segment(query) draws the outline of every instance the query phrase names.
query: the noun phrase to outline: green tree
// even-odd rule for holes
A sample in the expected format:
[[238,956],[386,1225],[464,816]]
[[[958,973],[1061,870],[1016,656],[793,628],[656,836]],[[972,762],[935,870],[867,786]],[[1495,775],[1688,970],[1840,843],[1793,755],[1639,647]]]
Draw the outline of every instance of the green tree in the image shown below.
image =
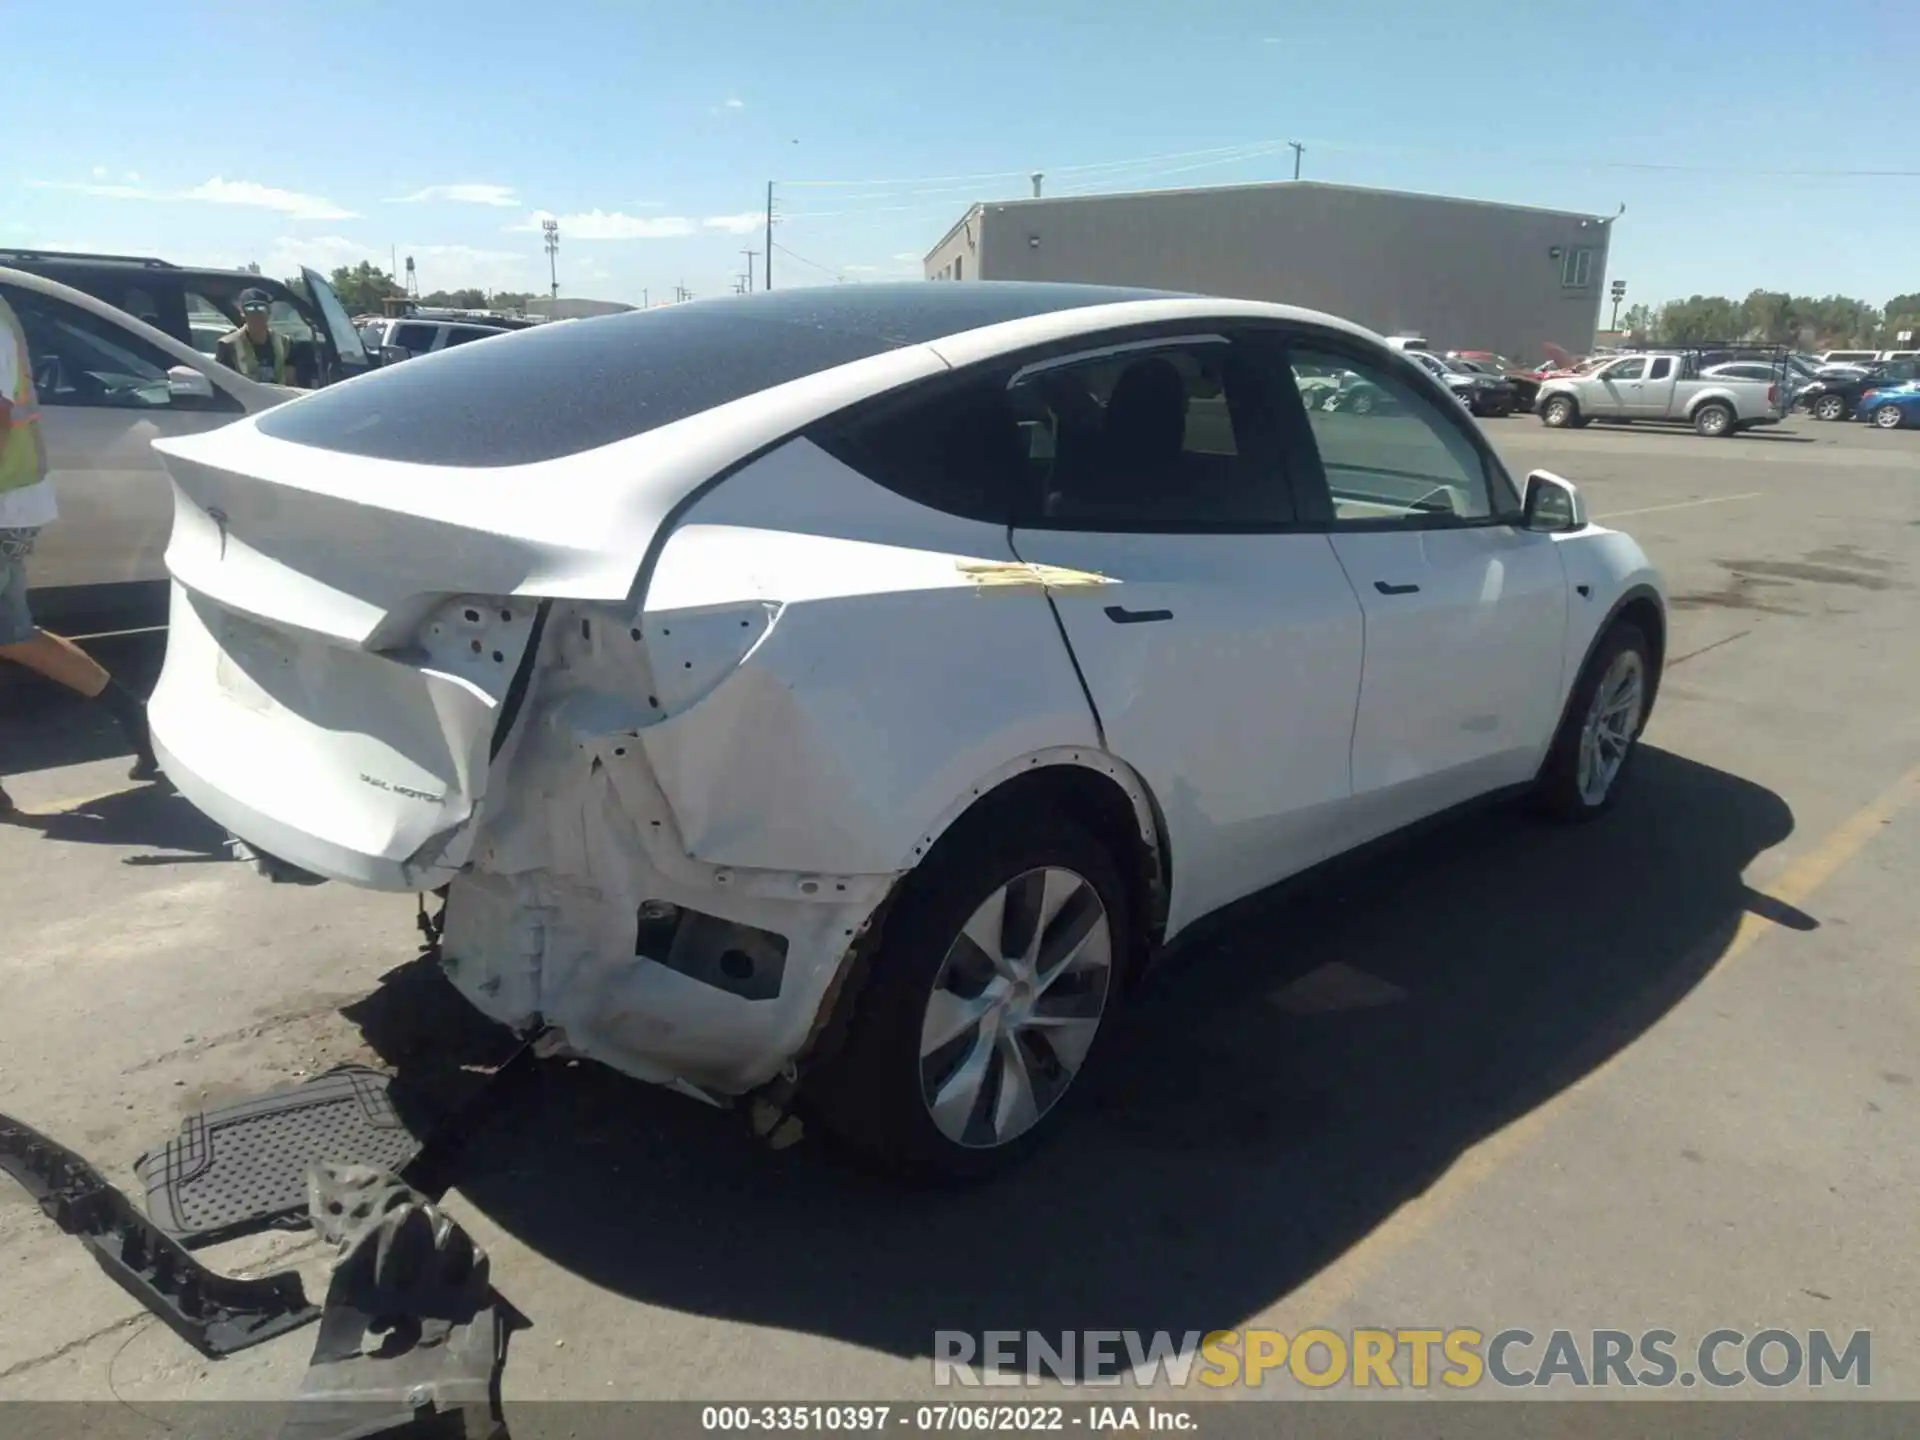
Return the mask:
[[449,308],[482,309],[488,306],[487,291],[477,288],[468,288],[450,291],[442,290],[432,292],[422,298],[423,305]]
[[1657,324],[1659,315],[1653,308],[1643,303],[1632,305],[1622,316],[1622,328],[1639,341],[1657,340],[1658,336]]
[[383,299],[404,294],[391,275],[364,259],[357,266],[335,268],[330,277],[331,283],[350,313],[380,312]]
[[1696,295],[1687,299],[1668,302],[1662,309],[1660,319],[1661,340],[1683,345],[1740,337],[1746,328],[1742,304],[1721,296]]
[[512,292],[503,291],[493,293],[490,306],[497,309],[524,312],[527,303],[534,297],[530,292]]
[[1902,343],[1898,338],[1899,332],[1908,331],[1914,337],[1920,337],[1920,292],[1898,295],[1889,300],[1885,308],[1885,318],[1880,334],[1884,348],[1917,348],[1915,338]]

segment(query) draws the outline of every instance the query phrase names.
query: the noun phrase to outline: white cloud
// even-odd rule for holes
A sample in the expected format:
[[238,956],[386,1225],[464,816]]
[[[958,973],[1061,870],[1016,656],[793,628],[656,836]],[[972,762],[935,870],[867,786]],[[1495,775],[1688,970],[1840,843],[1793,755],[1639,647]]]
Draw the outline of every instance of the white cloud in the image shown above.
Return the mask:
[[869,264],[849,264],[842,267],[845,273],[853,274],[868,273],[877,273],[881,267]]
[[230,181],[216,177],[173,198],[197,200],[213,203],[251,206],[278,211],[296,219],[312,220],[357,218],[355,213],[321,197],[271,187],[248,181]]
[[544,220],[557,218],[561,240],[624,240],[676,238],[694,234],[697,228],[691,219],[681,216],[644,217],[596,210],[556,216],[546,211],[533,211],[522,221],[506,228],[513,232],[539,232]]
[[410,195],[392,198],[389,203],[447,202],[476,204],[500,207],[516,207],[520,202],[512,186],[484,183],[458,183],[427,186]]
[[723,102],[725,107],[729,109],[741,109],[745,108],[745,102],[736,97],[730,97]]
[[92,169],[91,173],[96,180],[105,180],[109,173],[107,167],[100,165],[95,165]]
[[[29,181],[33,188],[58,190],[107,198],[153,201],[188,201],[256,207],[277,211],[294,219],[309,220],[358,218],[354,213],[325,198],[244,181],[230,181],[217,176],[199,185],[180,191],[159,191],[128,183]],[[99,166],[94,173],[104,173]]]
[[907,263],[918,264],[922,262],[923,256],[915,252],[896,252],[890,257],[897,263]]
[[139,172],[133,171],[126,171],[123,177],[125,182],[137,184],[141,179]]
[[703,227],[736,235],[752,234],[765,224],[764,212],[741,212],[734,214],[707,217],[701,222]]

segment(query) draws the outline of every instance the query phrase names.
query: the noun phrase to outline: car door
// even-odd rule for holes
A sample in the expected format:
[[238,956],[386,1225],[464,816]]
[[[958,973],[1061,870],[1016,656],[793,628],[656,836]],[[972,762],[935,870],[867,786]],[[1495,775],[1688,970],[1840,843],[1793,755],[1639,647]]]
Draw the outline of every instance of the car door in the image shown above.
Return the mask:
[[1391,412],[1367,417],[1300,411],[1310,455],[1294,469],[1309,478],[1302,513],[1323,525],[1364,614],[1364,665],[1350,758],[1354,844],[1483,793],[1531,778],[1557,722],[1568,606],[1564,568],[1552,537],[1519,529],[1519,495],[1471,422],[1401,366],[1334,336],[1300,335],[1288,343],[1288,364],[1309,367],[1344,362],[1399,401]]
[[1676,378],[1676,359],[1671,356],[1654,356],[1644,361],[1645,371],[1643,378],[1636,382],[1623,382],[1623,387],[1630,383],[1637,392],[1635,406],[1629,413],[1636,418],[1664,418],[1670,413]]
[[1592,388],[1597,404],[1593,407],[1594,413],[1630,417],[1646,414],[1645,381],[1648,360],[1642,355],[1617,361],[1603,368],[1595,377],[1596,385]]
[[1103,575],[1109,584],[1052,588],[1052,602],[1109,749],[1144,777],[1166,820],[1171,861],[1170,931],[1334,853],[1348,785],[1348,753],[1361,672],[1361,611],[1325,535],[1298,529],[1270,381],[1233,335],[1222,332],[1145,339],[1049,358],[1016,372],[1006,392],[1025,434],[1026,478],[1011,540],[1023,562]]
[[164,554],[172,519],[172,488],[152,440],[212,428],[244,413],[242,402],[215,383],[212,396],[174,395],[168,372],[174,357],[105,317],[35,291],[0,286],[21,321],[34,370],[50,477],[54,483],[59,519],[44,531],[29,562],[29,579],[34,588],[85,587],[165,580]]

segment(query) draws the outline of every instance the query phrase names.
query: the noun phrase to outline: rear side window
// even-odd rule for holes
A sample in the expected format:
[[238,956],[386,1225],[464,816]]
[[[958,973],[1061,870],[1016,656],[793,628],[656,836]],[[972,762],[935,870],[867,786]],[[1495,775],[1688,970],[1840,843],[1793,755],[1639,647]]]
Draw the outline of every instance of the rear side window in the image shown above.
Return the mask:
[[398,325],[394,329],[392,337],[388,343],[416,354],[431,351],[437,332],[437,327],[415,323]]

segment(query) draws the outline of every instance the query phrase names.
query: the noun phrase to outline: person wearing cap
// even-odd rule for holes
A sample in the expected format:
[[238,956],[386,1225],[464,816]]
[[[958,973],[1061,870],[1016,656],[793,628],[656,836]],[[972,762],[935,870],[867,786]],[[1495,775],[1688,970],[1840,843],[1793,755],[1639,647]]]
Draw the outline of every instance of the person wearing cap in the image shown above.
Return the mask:
[[220,339],[216,349],[216,360],[250,380],[287,386],[296,384],[289,343],[285,336],[271,329],[268,322],[272,303],[268,293],[258,288],[248,287],[238,298],[244,323]]
[[[39,628],[30,612],[26,563],[41,530],[56,519],[57,510],[42,437],[30,354],[23,325],[4,298],[0,296],[0,659],[24,666],[102,705],[124,731],[136,756],[129,778],[148,781],[159,776],[142,701],[71,641]],[[0,818],[15,814],[15,804],[0,785]]]

